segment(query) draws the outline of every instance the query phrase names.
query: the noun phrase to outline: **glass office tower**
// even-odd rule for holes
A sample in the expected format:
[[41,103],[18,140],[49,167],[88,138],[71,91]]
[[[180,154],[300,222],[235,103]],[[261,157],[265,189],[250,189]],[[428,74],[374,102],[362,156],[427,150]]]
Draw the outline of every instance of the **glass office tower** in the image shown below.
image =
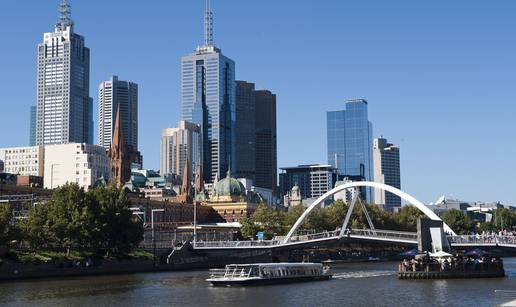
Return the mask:
[[[328,157],[328,163],[337,169],[339,177],[360,177],[366,181],[373,181],[372,138],[372,125],[368,118],[368,103],[365,99],[347,100],[345,110],[327,112],[327,135]],[[372,204],[373,198],[372,189],[368,188],[366,191],[366,201]]]
[[229,168],[235,169],[235,137],[234,133],[235,121],[235,62],[222,54],[220,50],[213,45],[212,23],[213,13],[207,8],[205,15],[205,42],[203,46],[198,47],[193,54],[182,57],[181,78],[181,119],[201,126],[203,147],[203,173],[205,182],[212,182],[217,178],[224,178]]
[[38,56],[36,132],[36,145],[59,144],[72,142],[83,143],[91,141],[90,134],[92,130],[92,114],[90,114],[89,77],[90,51],[85,45],[84,37],[74,33],[74,24],[70,16],[70,7],[67,0],[63,0],[60,8],[61,16],[53,32],[44,33],[43,42],[38,45]]

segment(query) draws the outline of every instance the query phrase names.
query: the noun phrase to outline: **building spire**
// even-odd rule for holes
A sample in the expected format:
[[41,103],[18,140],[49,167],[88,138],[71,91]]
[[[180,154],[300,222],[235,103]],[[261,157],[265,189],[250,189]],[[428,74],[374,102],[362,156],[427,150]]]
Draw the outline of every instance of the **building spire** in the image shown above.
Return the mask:
[[211,10],[211,2],[210,0],[206,0],[205,12],[204,17],[204,45],[207,46],[213,46],[213,13]]
[[120,155],[124,155],[124,143],[123,130],[121,124],[121,117],[120,104],[118,104],[113,135],[112,140],[112,146],[111,144],[112,151],[116,152]]
[[69,0],[62,0],[62,1],[59,7],[60,16],[58,21],[57,26],[59,29],[64,30],[68,27],[73,27],[74,23],[72,19],[71,18],[71,7],[68,1]]

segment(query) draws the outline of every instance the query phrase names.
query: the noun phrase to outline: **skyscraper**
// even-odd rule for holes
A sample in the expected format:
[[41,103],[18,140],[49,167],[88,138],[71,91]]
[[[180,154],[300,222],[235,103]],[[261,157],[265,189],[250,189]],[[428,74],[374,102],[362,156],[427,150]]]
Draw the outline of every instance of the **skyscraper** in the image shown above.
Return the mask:
[[177,128],[163,128],[160,146],[160,175],[169,175],[174,174],[182,177],[187,160],[190,165],[189,169],[192,171],[196,171],[202,162],[202,146],[201,131],[199,126],[195,124],[183,121],[180,121]]
[[74,33],[74,24],[70,16],[70,6],[67,0],[63,0],[60,6],[60,17],[53,32],[45,33],[42,43],[38,45],[38,67],[36,141],[37,145],[68,143],[73,142],[84,143],[90,140],[89,134],[91,130],[91,117],[89,105],[90,100],[89,93],[89,75],[90,51],[85,45],[84,37]]
[[255,91],[255,127],[256,131],[255,140],[256,144],[255,149],[256,160],[255,186],[270,189],[277,192],[277,143],[276,120],[276,95],[267,90]]
[[119,80],[117,76],[112,76],[110,80],[102,82],[99,86],[99,123],[98,144],[109,150],[111,146],[113,135],[117,108],[120,107],[121,126],[123,129],[124,140],[125,144],[131,145],[134,151],[138,149],[138,85],[132,82]]
[[94,130],[93,111],[93,98],[90,97],[89,100],[88,107],[89,117],[88,124],[89,122],[88,129],[88,144],[93,144],[94,142]]
[[[372,143],[372,125],[368,118],[368,102],[363,99],[347,100],[345,110],[327,112],[327,135],[328,157],[328,163],[337,169],[339,177],[352,176],[360,176],[364,180],[371,181],[373,178]],[[366,199],[369,203],[373,202],[372,188],[366,188]]]
[[36,142],[36,124],[37,110],[37,106],[31,106],[30,109],[30,131],[29,142],[30,146],[35,146]]
[[205,38],[204,45],[198,47],[195,52],[182,58],[181,77],[181,119],[199,125],[202,131],[203,153],[203,171],[205,182],[213,182],[215,177],[223,178],[232,163],[233,170],[236,164],[234,127],[235,127],[235,62],[222,54],[220,49],[213,45],[213,14],[208,5],[205,12]]
[[235,153],[236,167],[235,169],[236,177],[255,180],[256,166],[255,145],[256,131],[255,108],[255,84],[244,81],[236,81],[236,111],[235,115],[236,119],[235,128]]
[[[398,146],[388,143],[386,138],[375,138],[373,144],[374,177],[374,181],[386,184],[401,189],[400,170],[400,152]],[[384,206],[388,210],[393,210],[396,208],[401,206],[401,198],[389,192],[383,190],[375,189],[375,204]]]

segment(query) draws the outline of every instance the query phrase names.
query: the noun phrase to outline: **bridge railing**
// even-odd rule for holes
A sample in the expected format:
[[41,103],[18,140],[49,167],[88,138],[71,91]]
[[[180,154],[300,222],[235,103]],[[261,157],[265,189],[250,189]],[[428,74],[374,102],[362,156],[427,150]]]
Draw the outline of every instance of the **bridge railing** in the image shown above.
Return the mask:
[[261,241],[197,241],[193,243],[194,247],[199,248],[221,248],[225,247],[229,248],[238,247],[253,247],[268,246],[272,246],[280,244],[281,242],[277,240],[263,240]]
[[374,237],[397,240],[395,239],[402,240],[417,241],[417,233],[406,232],[396,231],[378,230],[364,229],[353,229],[350,231],[350,235],[366,237]]
[[[276,237],[272,240],[252,241],[198,241],[194,243],[195,248],[230,248],[263,247],[270,247],[282,245],[284,237]],[[350,236],[385,239],[390,240],[394,240],[417,241],[417,233],[395,231],[363,229],[354,229],[349,231]],[[329,239],[338,239],[340,235],[340,230],[336,230],[332,231],[327,231],[319,233],[292,236],[289,243],[295,243]],[[349,234],[346,231],[345,235]]]
[[487,244],[485,245],[495,244],[516,245],[516,236],[510,236],[488,235],[463,235],[461,236],[448,236],[449,242],[453,244]]
[[308,241],[329,238],[334,238],[339,236],[340,232],[340,230],[336,230],[334,231],[327,231],[319,233],[302,235],[296,235],[291,237],[290,242]]

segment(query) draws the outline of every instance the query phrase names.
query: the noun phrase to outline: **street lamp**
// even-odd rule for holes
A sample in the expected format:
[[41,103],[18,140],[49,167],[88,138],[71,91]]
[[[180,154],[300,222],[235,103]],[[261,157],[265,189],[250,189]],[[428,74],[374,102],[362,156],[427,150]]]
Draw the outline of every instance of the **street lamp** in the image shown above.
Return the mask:
[[162,209],[152,209],[151,212],[151,226],[152,234],[153,252],[154,266],[156,266],[156,248],[155,240],[154,221],[154,213],[157,212],[163,212],[166,210]]
[[194,217],[193,215],[194,222],[193,239],[194,247],[196,247],[196,239],[197,235],[196,222],[196,201],[194,201]]

